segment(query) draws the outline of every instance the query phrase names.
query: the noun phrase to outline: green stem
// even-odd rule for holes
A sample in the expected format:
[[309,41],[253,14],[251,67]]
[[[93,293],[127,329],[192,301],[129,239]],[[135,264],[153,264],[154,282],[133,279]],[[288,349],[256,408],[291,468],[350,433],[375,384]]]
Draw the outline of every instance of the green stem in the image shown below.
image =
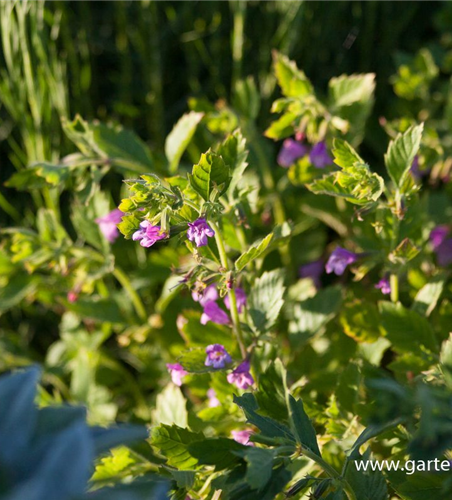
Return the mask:
[[125,290],[131,299],[138,317],[143,321],[147,321],[147,316],[145,308],[142,302],[140,297],[136,291],[132,286],[130,281],[124,272],[119,268],[115,267],[113,271],[113,276],[118,280],[121,285]]
[[232,80],[232,90],[233,92],[238,81],[241,77],[243,53],[244,29],[246,6],[246,2],[239,0],[231,2],[231,6],[233,11],[233,21],[232,44],[232,57],[233,61]]
[[[230,308],[232,320],[234,326],[234,330],[240,349],[243,358],[246,358],[246,350],[240,323],[235,292],[233,286],[228,292],[230,303]],[[222,236],[218,225],[209,219],[209,223],[215,233],[215,238],[219,252],[220,260],[222,266],[226,272],[230,271],[229,263]]]
[[390,293],[391,301],[394,302],[398,302],[399,298],[399,279],[397,274],[391,274],[390,277],[390,287],[391,291]]
[[349,500],[357,500],[357,498],[354,491],[348,482],[348,481],[343,478],[339,472],[317,455],[310,450],[302,446],[301,445],[300,454],[307,457],[318,464],[324,471],[327,475],[341,483],[342,487],[346,494]]

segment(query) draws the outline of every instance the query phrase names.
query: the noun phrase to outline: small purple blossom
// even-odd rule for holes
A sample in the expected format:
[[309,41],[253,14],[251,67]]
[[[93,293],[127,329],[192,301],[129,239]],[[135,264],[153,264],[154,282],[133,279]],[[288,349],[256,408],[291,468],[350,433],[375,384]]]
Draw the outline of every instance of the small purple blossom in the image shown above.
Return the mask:
[[206,303],[210,301],[216,301],[218,298],[218,292],[215,284],[211,284],[201,291],[202,292],[194,291],[192,293],[192,297],[195,302],[199,302],[200,306],[205,306]]
[[445,225],[440,225],[433,229],[430,234],[430,240],[437,257],[438,264],[444,267],[452,263],[452,238],[448,238],[449,231],[449,227]]
[[277,160],[279,165],[285,168],[289,167],[296,162],[296,160],[307,155],[309,150],[307,146],[293,139],[288,138],[284,141],[281,149],[278,155]]
[[334,272],[337,275],[342,275],[344,272],[347,266],[357,261],[360,256],[341,247],[337,247],[331,254],[325,267],[327,273],[330,274]]
[[323,141],[314,144],[310,152],[309,157],[311,164],[318,168],[324,168],[329,165],[333,164],[333,160],[329,154],[327,150],[326,143]]
[[192,223],[188,223],[189,227],[187,231],[187,236],[190,241],[195,242],[197,247],[207,246],[208,242],[208,237],[213,237],[215,234],[214,230],[209,226],[205,218],[199,218]]
[[203,313],[201,316],[200,322],[204,325],[211,321],[218,324],[229,324],[229,317],[225,311],[220,308],[218,304],[214,301],[207,301],[204,305]]
[[232,438],[237,442],[244,445],[250,446],[254,446],[254,443],[250,441],[250,438],[253,433],[251,430],[244,430],[240,431],[231,431]]
[[135,241],[140,241],[140,245],[147,248],[150,247],[160,240],[166,238],[166,233],[162,232],[161,227],[152,225],[149,221],[143,220],[140,224],[140,229],[134,232],[132,239]]
[[231,384],[235,384],[237,388],[245,390],[254,384],[254,380],[250,372],[250,362],[247,360],[245,360],[231,373],[227,375],[227,381]]
[[[246,304],[247,298],[245,291],[241,288],[239,287],[235,289],[235,293],[238,312],[241,313],[243,308]],[[226,295],[224,299],[224,303],[228,310],[230,310],[230,302],[229,295]]]
[[213,388],[210,388],[207,392],[208,402],[208,406],[211,408],[217,407],[221,405],[221,403],[217,397],[216,392]]
[[119,231],[117,226],[121,221],[121,219],[124,214],[120,209],[114,209],[106,215],[102,217],[96,218],[95,221],[98,225],[100,230],[106,239],[111,243],[115,241],[119,235]]
[[390,283],[387,277],[383,277],[375,286],[376,289],[380,289],[382,293],[386,295],[391,293],[391,288]]
[[172,382],[176,385],[180,387],[182,384],[182,378],[187,375],[188,375],[188,372],[184,370],[183,366],[178,363],[174,364],[167,364],[166,366],[171,376]]
[[220,344],[215,344],[207,346],[206,351],[207,356],[205,362],[205,366],[211,366],[217,369],[224,368],[228,364],[232,362],[231,356],[229,354],[226,350],[224,346]]
[[318,259],[320,260],[313,261],[303,265],[299,269],[299,276],[302,278],[311,278],[316,288],[321,288],[321,283],[320,278],[323,273],[324,269],[324,264],[322,259]]

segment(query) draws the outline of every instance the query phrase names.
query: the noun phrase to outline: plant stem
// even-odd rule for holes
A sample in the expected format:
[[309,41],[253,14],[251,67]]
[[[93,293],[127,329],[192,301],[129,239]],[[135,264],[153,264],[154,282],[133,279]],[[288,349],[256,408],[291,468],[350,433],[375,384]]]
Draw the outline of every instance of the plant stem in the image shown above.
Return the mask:
[[[243,358],[246,358],[246,350],[240,323],[235,292],[233,286],[228,292],[230,303],[230,308],[232,320],[234,326],[234,330],[240,349]],[[230,271],[229,263],[222,236],[218,225],[209,219],[209,224],[215,232],[215,238],[219,252],[220,260],[222,266],[226,272]]]
[[348,482],[348,481],[343,478],[339,472],[317,455],[310,450],[302,446],[301,445],[300,455],[303,455],[307,457],[318,464],[324,471],[327,475],[341,483],[343,489],[347,496],[349,500],[357,500],[357,498],[354,491]]
[[390,287],[391,291],[390,293],[391,301],[394,302],[398,302],[399,298],[399,282],[398,275],[396,274],[391,274],[390,277]]
[[124,272],[119,268],[115,267],[113,271],[113,276],[118,280],[121,285],[125,290],[131,299],[138,317],[143,321],[147,321],[147,316],[145,308],[142,302],[140,297],[136,291],[132,286],[130,281]]

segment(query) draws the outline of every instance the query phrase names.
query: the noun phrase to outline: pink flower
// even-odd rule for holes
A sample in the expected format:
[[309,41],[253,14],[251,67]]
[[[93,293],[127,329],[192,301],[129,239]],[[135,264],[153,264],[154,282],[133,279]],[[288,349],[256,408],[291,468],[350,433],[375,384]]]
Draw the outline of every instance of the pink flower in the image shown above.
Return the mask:
[[385,277],[381,279],[375,286],[376,289],[380,289],[382,293],[386,295],[391,293],[391,290],[390,283],[387,277]]
[[216,301],[218,298],[218,292],[215,284],[211,284],[205,288],[202,292],[192,291],[192,297],[194,301],[199,302],[200,306],[205,306],[206,303],[210,301]]
[[289,138],[284,141],[281,149],[278,155],[277,160],[278,164],[283,167],[287,168],[294,164],[298,159],[307,155],[309,150],[307,146],[293,139]]
[[221,403],[217,397],[216,395],[216,391],[212,388],[210,388],[207,392],[208,402],[208,406],[212,408],[217,407],[221,405]]
[[148,248],[155,244],[159,240],[166,238],[166,233],[162,232],[160,226],[156,226],[152,225],[149,221],[145,220],[140,223],[140,229],[135,232],[131,238],[135,241],[140,241],[140,245],[144,247]]
[[229,324],[229,317],[226,312],[222,310],[216,302],[212,301],[207,301],[204,305],[204,309],[200,322],[204,325],[211,321],[218,324]]
[[121,210],[115,209],[106,215],[102,217],[94,219],[98,225],[100,230],[106,239],[111,243],[115,241],[119,235],[119,231],[117,226],[121,221],[121,219],[124,214]]
[[214,344],[207,346],[206,351],[207,356],[205,362],[205,366],[211,366],[217,369],[224,368],[226,364],[233,362],[229,354],[226,350],[223,345],[219,344]]
[[250,441],[250,436],[254,433],[250,430],[244,430],[240,431],[231,431],[232,436],[235,441],[241,444],[250,446],[254,446],[254,443]]
[[172,382],[176,385],[180,387],[182,384],[182,378],[187,375],[188,375],[188,372],[184,370],[183,366],[178,363],[174,364],[168,364],[166,365],[169,372],[171,376]]
[[189,227],[187,231],[187,236],[190,241],[195,242],[197,247],[207,246],[208,242],[208,237],[213,237],[215,234],[214,230],[210,227],[204,218],[199,218],[192,223],[188,223]]
[[331,254],[327,263],[325,267],[328,274],[334,273],[337,275],[342,275],[349,264],[354,263],[359,257],[358,255],[343,248],[337,247]]
[[321,141],[313,146],[310,152],[309,156],[311,164],[318,168],[324,168],[329,165],[333,163],[332,157],[328,154],[325,141]]
[[[238,312],[241,313],[243,308],[246,304],[247,298],[245,291],[241,288],[239,288],[239,287],[235,289],[235,293]],[[226,295],[224,299],[224,303],[228,310],[230,310],[230,302],[229,295]]]
[[75,303],[78,299],[78,293],[73,290],[72,290],[68,292],[67,296],[67,300],[71,303]]
[[245,390],[254,384],[254,380],[250,372],[250,364],[248,360],[245,360],[231,373],[227,375],[227,381],[231,384],[235,384],[237,388]]

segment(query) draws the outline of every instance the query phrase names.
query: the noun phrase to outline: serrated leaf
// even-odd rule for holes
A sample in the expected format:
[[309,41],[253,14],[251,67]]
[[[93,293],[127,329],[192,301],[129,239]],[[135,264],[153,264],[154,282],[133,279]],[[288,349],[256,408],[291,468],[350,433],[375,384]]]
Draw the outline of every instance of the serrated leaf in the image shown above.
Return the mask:
[[289,328],[289,334],[306,339],[314,335],[332,319],[338,311],[342,301],[342,294],[339,287],[329,287],[322,290],[318,291],[316,295],[301,302],[295,304],[293,312],[293,319],[290,323]]
[[[356,497],[360,500],[388,500],[388,491],[386,481],[381,471],[378,470],[374,471],[369,467],[367,472],[358,470],[355,464],[350,464],[347,468],[345,477],[355,493]],[[370,461],[370,453],[365,453],[361,460],[366,461]]]
[[299,443],[308,448],[313,452],[320,457],[321,455],[317,442],[316,434],[313,426],[303,407],[303,403],[301,399],[296,400],[289,394],[289,410],[291,419],[293,423],[295,435]]
[[261,277],[256,279],[248,300],[248,310],[251,321],[251,328],[257,333],[261,334],[266,332],[272,328],[278,317],[282,306],[284,302],[283,298],[285,290],[283,273],[279,269],[268,272],[265,272]]
[[311,83],[304,73],[304,72],[298,69],[296,63],[292,61],[290,61],[288,57],[274,50],[273,55],[274,69],[277,80],[283,94],[287,97],[301,98],[313,93],[313,87]]
[[365,74],[342,75],[331,79],[329,83],[329,92],[333,105],[337,107],[348,106],[358,102],[364,102],[372,100],[375,87],[375,74],[369,73]]
[[245,477],[246,481],[252,489],[261,490],[265,487],[271,478],[274,459],[274,451],[270,449],[249,447],[241,454],[247,463],[247,469]]
[[384,301],[379,303],[382,325],[386,332],[386,336],[397,350],[401,352],[407,352],[418,351],[421,345],[433,352],[437,351],[437,346],[435,337],[431,326],[428,320],[414,311],[407,309],[401,304]]
[[165,144],[165,153],[169,163],[169,171],[172,173],[176,172],[181,158],[196,131],[198,125],[204,115],[204,113],[192,111],[191,112],[184,114],[178,121],[166,139]]
[[357,163],[352,166],[344,168],[342,171],[332,173],[321,178],[306,186],[311,191],[316,194],[325,194],[331,196],[343,198],[351,203],[359,205],[366,205],[377,201],[383,192],[384,188],[384,181],[378,174],[372,173],[367,165]]
[[218,154],[220,154],[226,164],[229,165],[231,172],[231,181],[228,189],[230,197],[233,199],[235,190],[243,175],[248,165],[247,161],[248,151],[246,148],[246,140],[239,129],[233,132],[235,133],[230,134],[218,149]]
[[249,423],[259,428],[263,435],[272,438],[282,438],[290,441],[294,441],[293,435],[289,428],[286,425],[282,424],[271,418],[258,414],[259,407],[254,395],[250,393],[245,393],[242,397],[234,396],[234,403],[238,405],[244,412]]
[[163,424],[152,429],[151,434],[151,444],[158,449],[161,453],[167,457],[168,461],[168,465],[181,469],[188,470],[196,466],[198,462],[197,458],[193,457],[188,450],[190,444],[202,440],[204,437],[202,433],[197,433],[181,428],[176,425],[167,425]]
[[252,262],[263,254],[269,245],[273,238],[273,233],[271,233],[262,239],[256,242],[245,252],[239,257],[235,263],[236,270],[239,271],[243,270],[248,264]]
[[385,155],[385,162],[388,173],[396,186],[400,188],[402,186],[406,176],[411,168],[414,158],[418,151],[420,144],[423,131],[424,125],[420,124],[421,125],[409,127],[403,134],[399,134],[394,140],[390,142],[387,152]]
[[334,163],[343,168],[351,166],[355,164],[364,164],[364,161],[349,143],[341,139],[335,138],[333,142],[333,147],[332,152],[334,156]]
[[207,201],[210,200],[211,192],[215,187],[218,191],[218,195],[221,196],[227,189],[231,179],[229,166],[225,164],[223,158],[210,150],[202,155],[199,163],[193,166],[192,174],[189,176],[191,187]]
[[398,418],[391,421],[378,424],[372,424],[367,427],[359,436],[354,443],[348,454],[348,460],[354,460],[359,459],[360,455],[359,448],[364,444],[371,439],[372,439],[401,423],[401,419]]
[[405,238],[388,256],[388,258],[391,262],[395,264],[404,265],[418,255],[420,251],[409,238]]
[[345,334],[359,342],[373,342],[377,340],[383,332],[380,326],[380,319],[377,307],[371,302],[359,300],[355,300],[344,305],[341,311],[340,318],[340,322]]
[[198,463],[202,465],[211,465],[215,466],[215,470],[223,470],[232,466],[238,462],[240,458],[235,452],[240,452],[246,450],[245,446],[231,439],[225,438],[208,438],[189,445],[189,450],[190,454],[198,459]]

